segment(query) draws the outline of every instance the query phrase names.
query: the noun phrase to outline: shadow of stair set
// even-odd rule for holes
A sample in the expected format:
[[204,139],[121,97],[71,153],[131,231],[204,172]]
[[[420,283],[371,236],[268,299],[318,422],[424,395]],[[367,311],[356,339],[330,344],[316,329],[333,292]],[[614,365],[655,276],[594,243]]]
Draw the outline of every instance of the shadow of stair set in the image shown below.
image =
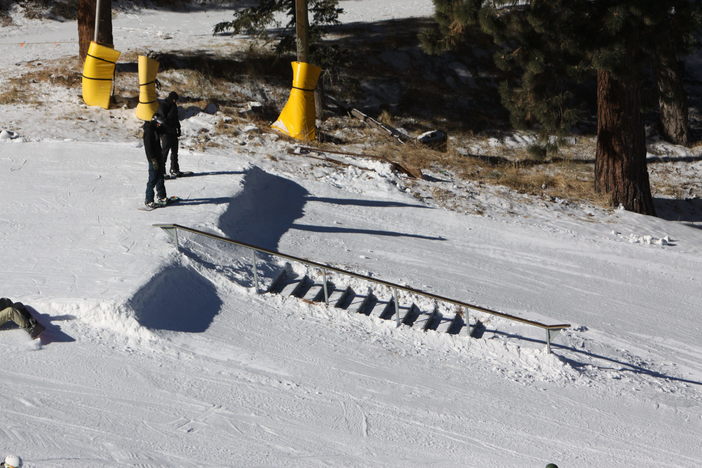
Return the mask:
[[464,331],[469,334],[463,318],[460,313],[442,314],[435,308],[431,310],[423,310],[414,303],[403,305],[395,306],[395,297],[379,298],[370,290],[363,292],[356,292],[352,287],[338,288],[331,282],[327,282],[327,295],[325,301],[325,290],[323,282],[316,282],[307,275],[298,275],[286,269],[282,269],[266,292],[279,295],[293,297],[311,303],[325,303],[333,307],[345,310],[352,314],[358,314],[403,324],[422,331],[433,330],[437,332],[456,335]]

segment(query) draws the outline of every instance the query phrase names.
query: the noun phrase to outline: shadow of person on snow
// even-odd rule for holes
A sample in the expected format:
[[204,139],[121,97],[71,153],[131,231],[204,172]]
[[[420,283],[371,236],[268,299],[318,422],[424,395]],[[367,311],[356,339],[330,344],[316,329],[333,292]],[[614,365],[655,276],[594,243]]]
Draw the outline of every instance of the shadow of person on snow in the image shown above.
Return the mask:
[[195,172],[188,176],[184,176],[187,177],[212,176],[217,175],[239,175],[244,173],[241,171],[206,171],[204,172]]
[[45,327],[44,331],[40,334],[39,338],[42,346],[55,342],[61,343],[76,342],[74,338],[62,331],[60,326],[53,322],[74,320],[76,317],[72,315],[52,316],[47,314],[43,314],[39,312],[34,308],[25,304],[25,306],[36,320]]
[[180,265],[171,265],[157,274],[130,299],[129,304],[135,312],[137,321],[143,326],[155,330],[163,330],[192,333],[204,332],[211,324],[214,318],[219,312],[223,303],[219,297],[215,286],[208,280],[191,268]]

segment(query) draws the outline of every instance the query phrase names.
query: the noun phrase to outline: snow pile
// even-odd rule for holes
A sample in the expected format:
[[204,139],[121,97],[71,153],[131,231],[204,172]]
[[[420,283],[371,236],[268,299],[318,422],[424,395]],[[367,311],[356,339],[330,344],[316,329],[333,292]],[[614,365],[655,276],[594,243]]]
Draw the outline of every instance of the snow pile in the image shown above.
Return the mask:
[[661,238],[658,238],[651,235],[642,235],[630,234],[626,237],[621,235],[621,233],[615,232],[613,233],[618,236],[623,238],[629,242],[635,244],[655,245],[664,246],[671,245],[671,241],[668,235]]

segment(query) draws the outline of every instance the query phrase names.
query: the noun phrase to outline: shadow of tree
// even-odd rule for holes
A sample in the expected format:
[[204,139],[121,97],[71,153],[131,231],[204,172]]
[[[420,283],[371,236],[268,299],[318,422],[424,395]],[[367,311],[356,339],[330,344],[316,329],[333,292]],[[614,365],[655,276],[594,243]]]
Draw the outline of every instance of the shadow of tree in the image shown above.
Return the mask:
[[291,180],[268,173],[257,167],[252,167],[244,177],[244,189],[235,197],[231,201],[228,208],[219,219],[219,227],[226,237],[272,250],[277,250],[280,239],[288,231],[295,220],[303,216],[304,212],[304,207],[308,193],[306,189]]
[[345,205],[351,205],[371,207],[425,207],[420,205],[407,204],[399,202],[312,197],[305,188],[293,181],[264,171],[254,166],[246,175],[244,181],[244,189],[239,195],[232,199],[226,212],[220,217],[219,227],[226,237],[272,250],[277,251],[281,237],[291,229],[331,233],[357,233],[383,236],[423,238],[433,240],[445,240],[442,238],[383,230],[375,230],[296,224],[295,221],[304,216],[304,207],[308,201],[314,201]]
[[686,222],[689,226],[702,229],[702,225],[696,225],[691,223],[702,223],[702,199],[668,199],[656,198],[654,201],[657,216],[665,220],[674,221]]

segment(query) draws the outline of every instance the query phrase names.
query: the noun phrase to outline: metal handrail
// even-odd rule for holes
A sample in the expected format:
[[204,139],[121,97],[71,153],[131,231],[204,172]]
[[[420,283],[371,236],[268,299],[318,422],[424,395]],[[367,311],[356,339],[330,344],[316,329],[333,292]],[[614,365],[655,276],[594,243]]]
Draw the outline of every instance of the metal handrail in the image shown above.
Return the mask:
[[176,224],[154,224],[153,226],[165,230],[178,229],[220,241],[244,247],[263,253],[287,259],[321,269],[326,272],[328,270],[367,281],[383,285],[394,290],[402,290],[414,294],[423,296],[462,307],[536,327],[541,328],[547,331],[547,347],[550,353],[550,343],[552,336],[552,332],[570,328],[571,324],[554,324],[550,325],[501,312],[431,293],[353,272],[307,259],[275,251],[244,242],[238,241],[210,233]]

